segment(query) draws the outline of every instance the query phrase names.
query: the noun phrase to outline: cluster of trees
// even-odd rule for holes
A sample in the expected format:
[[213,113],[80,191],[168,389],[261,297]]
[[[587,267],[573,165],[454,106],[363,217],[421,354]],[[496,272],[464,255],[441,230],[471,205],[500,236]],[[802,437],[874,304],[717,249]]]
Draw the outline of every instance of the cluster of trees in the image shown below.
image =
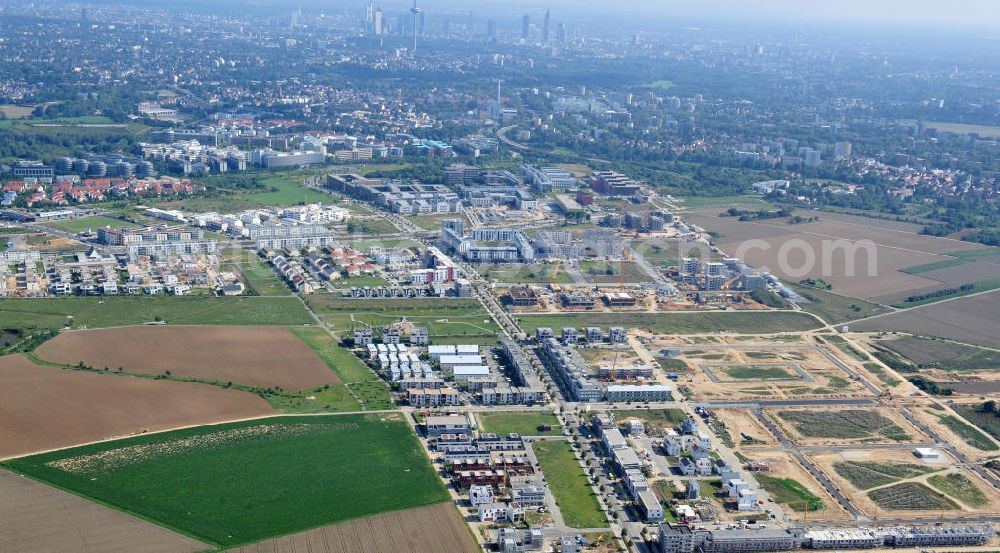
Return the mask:
[[950,396],[954,393],[953,389],[941,386],[939,383],[932,381],[922,376],[914,376],[907,379],[918,388],[931,395]]
[[928,293],[916,295],[907,296],[907,303],[915,303],[929,299],[951,296],[963,292],[971,291],[976,287],[972,284],[964,284],[957,288],[947,288]]
[[791,216],[792,210],[788,208],[783,208],[776,210],[743,210],[732,207],[727,210],[724,215],[730,217],[737,217],[739,221],[751,221],[782,218]]

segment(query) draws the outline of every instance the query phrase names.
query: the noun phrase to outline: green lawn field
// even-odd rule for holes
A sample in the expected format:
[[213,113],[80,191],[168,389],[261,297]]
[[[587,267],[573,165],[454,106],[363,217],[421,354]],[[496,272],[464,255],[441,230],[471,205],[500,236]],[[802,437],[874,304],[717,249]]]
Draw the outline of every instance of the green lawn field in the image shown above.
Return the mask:
[[810,301],[799,305],[803,310],[816,315],[831,324],[837,324],[848,321],[872,316],[888,312],[889,309],[865,300],[841,295],[818,288],[791,283],[788,286],[794,291]]
[[[549,412],[501,412],[483,412],[476,415],[481,425],[481,430],[503,435],[513,433],[527,436],[559,434],[561,430],[561,426],[555,415]],[[551,425],[552,431],[542,432],[537,429],[543,424]]]
[[0,300],[0,326],[7,328],[60,328],[70,322],[73,328],[93,328],[136,325],[154,322],[157,318],[170,324],[203,325],[259,325],[288,326],[315,323],[296,297],[197,297],[135,296],[131,297],[89,297],[10,299]]
[[378,513],[447,501],[449,497],[411,429],[398,414],[274,418],[175,431],[104,443],[9,461],[4,464],[13,470],[177,530],[216,545],[228,547]]
[[[390,391],[384,382],[380,379],[350,351],[341,347],[334,338],[323,329],[317,328],[296,328],[291,331],[315,351],[341,380],[346,388],[350,390],[357,399],[352,399],[353,404],[370,410],[390,409],[394,407]],[[359,399],[363,406],[357,403]]]
[[274,206],[289,206],[303,204],[316,203],[333,204],[333,196],[298,184],[289,178],[281,176],[276,176],[262,180],[262,184],[270,189],[265,192],[260,192],[249,195],[249,198],[258,202],[263,205]]
[[131,228],[135,228],[135,225],[119,219],[103,216],[92,216],[76,219],[72,219],[60,221],[45,222],[44,226],[57,230],[76,234],[89,229],[95,232],[99,229],[108,226],[116,228],[124,227]]
[[759,334],[811,330],[819,327],[820,323],[808,315],[790,312],[764,312],[715,311],[711,312],[646,313],[624,313],[590,312],[534,315],[524,314],[517,315],[523,329],[530,334],[538,327],[550,327],[556,329],[568,326],[619,326],[651,329],[653,332],[667,334],[694,334],[727,331]]
[[534,442],[531,446],[544,472],[544,476],[554,497],[566,524],[574,528],[599,528],[607,526],[607,521],[595,494],[592,489],[568,442],[560,440]]
[[353,328],[368,325],[378,328],[404,317],[415,324],[427,327],[433,341],[439,338],[495,338],[499,329],[486,310],[475,299],[426,298],[404,299],[363,299],[343,298],[336,294],[310,295],[305,300],[337,333],[348,331]]

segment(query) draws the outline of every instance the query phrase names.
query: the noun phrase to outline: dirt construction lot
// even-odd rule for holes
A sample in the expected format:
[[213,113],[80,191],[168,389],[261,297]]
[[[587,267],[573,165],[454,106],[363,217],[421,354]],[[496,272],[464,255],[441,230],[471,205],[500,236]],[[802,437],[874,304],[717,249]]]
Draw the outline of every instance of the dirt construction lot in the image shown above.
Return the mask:
[[[844,450],[844,451],[808,455],[852,501],[867,516],[883,518],[937,518],[941,514],[945,518],[977,513],[981,514],[995,512],[1000,504],[1000,497],[995,490],[973,473],[954,466],[954,461],[946,455],[935,461],[918,460],[909,450]],[[941,486],[941,479],[960,478],[964,486],[960,487]]]
[[[775,446],[779,444],[774,437],[757,419],[749,409],[713,409],[711,414],[724,423],[735,443],[740,444],[742,439],[747,438],[753,440],[754,446]],[[741,447],[740,451],[746,451],[745,447]]]
[[811,342],[756,344],[730,344],[708,343],[701,345],[675,346],[668,340],[655,340],[650,347],[650,351],[660,351],[664,348],[674,350],[673,358],[684,362],[693,369],[686,382],[694,392],[692,399],[700,401],[770,399],[850,397],[870,397],[870,393],[821,353]]
[[[790,454],[782,452],[754,452],[744,450],[745,457],[753,461],[762,461],[770,464],[770,470],[764,474],[774,478],[790,478],[801,484],[811,493],[822,501],[823,506],[819,510],[809,512],[807,516],[810,520],[837,521],[851,519],[850,515],[825,490]],[[785,508],[790,518],[796,518],[802,516],[791,509]]]
[[431,506],[387,513],[339,524],[332,525],[235,549],[232,553],[366,553],[370,552],[391,553],[474,553],[480,550],[452,503],[448,502]]
[[291,391],[339,383],[337,378],[317,354],[288,330],[283,328],[234,327],[188,327],[140,326],[135,327],[65,332],[38,348],[37,354],[45,360],[74,365],[81,361],[93,367],[117,369],[122,366],[126,371],[156,374],[169,370],[173,375],[195,377],[262,387],[277,387]]
[[106,553],[191,553],[208,549],[207,545],[134,517],[4,470],[0,470],[0,551],[7,553],[52,553],[75,552]]
[[266,401],[249,393],[202,384],[178,382],[102,374],[38,366],[21,356],[0,357],[0,447],[0,458],[13,457],[146,431],[152,431],[252,417],[274,413]]

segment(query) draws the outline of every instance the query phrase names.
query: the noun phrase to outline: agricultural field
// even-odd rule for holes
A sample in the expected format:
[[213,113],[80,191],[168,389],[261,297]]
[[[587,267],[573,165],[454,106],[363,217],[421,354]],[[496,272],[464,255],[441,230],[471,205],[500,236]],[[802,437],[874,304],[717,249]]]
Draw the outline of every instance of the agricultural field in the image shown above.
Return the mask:
[[311,553],[356,553],[405,551],[413,553],[476,553],[480,550],[459,514],[450,502],[430,506],[409,509],[376,515],[352,521],[326,526],[233,549],[231,553],[294,553],[307,551]]
[[995,351],[939,339],[914,336],[900,336],[878,341],[878,345],[891,349],[922,368],[937,369],[950,372],[973,372],[1000,371],[1000,353]]
[[790,434],[790,438],[800,444],[827,444],[908,442],[921,439],[917,430],[887,409],[818,408],[816,409],[784,409],[770,412],[774,419]]
[[1000,338],[994,330],[1000,326],[1000,290],[987,293],[923,306],[904,311],[876,317],[851,325],[852,331],[873,332],[890,330],[925,336],[936,336],[987,347],[1000,347]]
[[553,314],[520,314],[516,316],[522,328],[531,335],[537,327],[561,328],[567,326],[583,327],[588,326],[624,326],[628,328],[644,329],[656,334],[694,334],[718,332],[733,332],[763,334],[814,330],[821,324],[809,315],[790,312],[740,312],[728,311],[716,312],[692,311],[671,313],[628,313],[596,312]]
[[[936,271],[912,274],[903,271],[911,267],[950,260],[955,252],[983,250],[982,246],[947,238],[932,237],[920,234],[920,225],[828,212],[809,212],[810,216],[819,217],[817,221],[791,225],[785,218],[742,222],[730,217],[719,217],[720,208],[705,208],[694,212],[686,218],[689,222],[723,235],[716,244],[725,251],[734,253],[748,240],[760,240],[759,247],[746,249],[746,262],[760,269],[767,268],[787,282],[797,282],[803,278],[798,271],[807,268],[808,257],[802,248],[794,248],[781,260],[780,246],[794,239],[808,245],[815,260],[807,277],[823,279],[832,284],[834,293],[853,298],[861,298],[884,304],[896,303],[912,293],[995,278],[975,263],[971,272],[964,267],[953,267],[940,274]],[[789,274],[782,270],[782,265],[795,270],[797,274]],[[833,318],[839,309],[828,314]]]
[[447,501],[448,496],[410,427],[397,415],[345,415],[317,417],[283,417],[166,432],[7,461],[5,465],[16,471],[179,530],[211,544],[226,547],[246,544],[364,516]]
[[42,552],[99,551],[103,553],[193,553],[203,551],[209,546],[200,542],[149,522],[5,470],[0,470],[0,542],[0,551],[25,553]]
[[494,341],[499,328],[479,302],[474,299],[442,298],[394,299],[362,299],[344,298],[334,295],[314,295],[305,298],[309,304],[334,331],[340,333],[349,331],[355,327],[366,325],[380,328],[387,324],[398,321],[403,317],[416,325],[427,326],[432,340],[441,337],[475,338],[480,337],[492,337]]
[[134,296],[130,297],[79,297],[0,300],[0,328],[29,328],[33,327],[55,329],[70,326],[74,328],[94,328],[139,325],[156,322],[190,325],[244,325],[283,326],[302,325],[315,323],[296,297],[188,297]]
[[946,132],[958,134],[975,134],[984,138],[995,138],[1000,137],[1000,127],[957,123],[939,122],[924,122],[926,128],[934,129],[942,132]]
[[18,354],[0,357],[0,420],[0,459],[116,437],[188,426],[270,415],[275,413],[265,400],[253,394],[204,384],[132,377],[127,375],[70,370],[39,365]]
[[[556,416],[550,412],[483,412],[476,414],[482,431],[503,435],[515,433],[525,436],[548,435],[559,435],[561,431],[561,426]],[[546,431],[538,430],[543,424],[552,426],[552,430]]]
[[607,526],[607,521],[593,490],[569,443],[562,440],[534,441],[531,446],[541,466],[548,484],[566,524],[573,528],[599,528]]
[[341,382],[313,350],[286,328],[248,327],[202,327],[139,326],[96,330],[66,331],[38,348],[35,353],[44,360],[73,366],[80,362],[95,368],[123,369],[131,373],[161,374],[168,372],[172,375],[294,391]]

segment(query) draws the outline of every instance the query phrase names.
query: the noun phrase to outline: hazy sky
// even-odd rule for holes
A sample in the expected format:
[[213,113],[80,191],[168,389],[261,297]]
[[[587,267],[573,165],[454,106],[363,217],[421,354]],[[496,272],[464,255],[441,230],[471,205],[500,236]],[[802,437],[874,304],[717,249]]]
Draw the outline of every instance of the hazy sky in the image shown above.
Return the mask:
[[[743,19],[789,21],[810,21],[816,23],[839,23],[855,21],[861,23],[883,22],[902,26],[919,25],[975,26],[981,28],[996,28],[1000,34],[1000,0],[616,0],[481,0],[472,4],[462,0],[419,0],[422,6],[433,9],[435,4],[452,8],[463,5],[468,9],[481,12],[485,6],[540,12],[549,7],[554,10],[568,10],[575,15],[584,17],[587,11],[614,12],[620,15],[654,15],[672,19],[713,20],[735,20]],[[375,0],[384,5],[405,4],[407,0]]]

